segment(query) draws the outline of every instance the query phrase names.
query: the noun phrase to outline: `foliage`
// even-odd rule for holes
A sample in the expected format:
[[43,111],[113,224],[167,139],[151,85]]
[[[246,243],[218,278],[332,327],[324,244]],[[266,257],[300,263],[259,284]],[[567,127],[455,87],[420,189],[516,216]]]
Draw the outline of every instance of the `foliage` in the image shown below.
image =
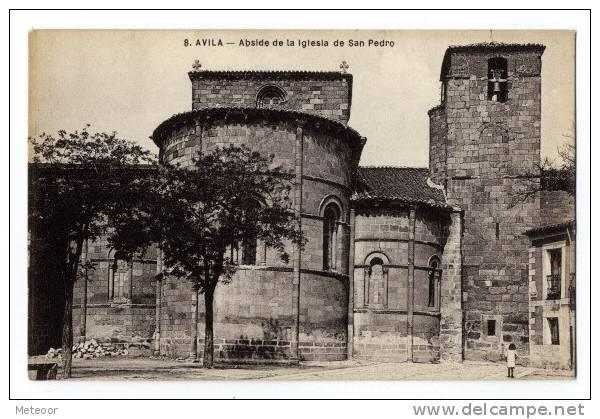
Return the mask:
[[[227,280],[235,270],[236,266],[227,254],[228,249],[238,246],[246,240],[260,240],[269,247],[278,251],[284,261],[290,260],[285,245],[286,239],[296,244],[304,242],[291,207],[290,191],[292,185],[289,175],[279,167],[272,167],[273,157],[266,158],[244,146],[239,147],[231,145],[194,158],[192,167],[167,166],[160,169],[160,174],[145,191],[156,191],[143,207],[133,207],[116,219],[116,234],[110,240],[115,247],[138,250],[149,243],[158,242],[163,251],[165,265],[170,267],[170,274],[193,282],[201,292],[213,288],[219,280]],[[127,224],[136,226],[137,242],[134,234],[120,234],[129,230]]]
[[122,205],[128,200],[130,187],[139,181],[140,170],[134,170],[143,164],[147,165],[155,163],[154,157],[138,145],[117,137],[116,133],[88,133],[89,124],[83,130],[69,133],[61,129],[56,137],[45,133],[37,138],[30,138],[33,152],[32,179],[31,177],[29,222],[31,228],[43,228],[53,231],[56,238],[73,239],[84,237],[88,239],[95,239],[107,229],[106,219],[118,204]]
[[81,259],[84,243],[97,238],[107,232],[112,216],[122,208],[137,205],[135,190],[143,184],[142,178],[154,174],[155,170],[142,169],[156,164],[154,156],[136,144],[118,137],[116,133],[89,133],[89,125],[80,130],[69,133],[61,129],[56,136],[45,133],[36,138],[29,138],[32,148],[32,161],[29,179],[29,227],[33,254],[37,254],[36,247],[41,243],[54,249],[57,278],[56,285],[64,287],[65,302],[63,330],[64,376],[69,378],[71,371],[72,319],[71,315],[73,286],[82,266]]
[[110,240],[115,247],[137,251],[152,242],[159,244],[164,256],[164,262],[171,276],[192,282],[195,290],[205,295],[206,323],[205,366],[212,366],[212,300],[217,283],[229,281],[237,266],[230,256],[230,250],[244,243],[260,241],[270,248],[276,250],[284,261],[290,260],[285,243],[291,243],[302,246],[305,241],[292,208],[290,193],[292,185],[291,176],[279,167],[273,166],[273,156],[265,157],[247,148],[230,145],[195,157],[190,167],[170,166],[161,167],[160,174],[146,190],[153,191],[145,202],[145,206],[131,207],[115,219],[115,233]]

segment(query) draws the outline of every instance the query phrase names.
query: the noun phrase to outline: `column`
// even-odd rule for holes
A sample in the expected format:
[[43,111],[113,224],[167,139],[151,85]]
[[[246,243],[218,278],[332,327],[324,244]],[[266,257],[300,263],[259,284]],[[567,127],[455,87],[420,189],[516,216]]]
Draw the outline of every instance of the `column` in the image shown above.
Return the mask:
[[192,284],[192,289],[191,326],[191,338],[190,357],[189,357],[192,362],[198,362],[197,352],[198,332],[198,290],[195,284]]
[[127,302],[131,304],[133,301],[133,266],[134,262],[133,255],[130,263],[128,277],[129,281],[128,288],[128,295]]
[[[296,246],[294,250],[293,269],[292,309],[294,321],[291,353],[291,357],[295,359],[299,358],[300,321],[300,291],[301,269],[301,251],[300,246]],[[294,198],[294,208],[296,219],[298,223],[298,228],[301,228],[302,198],[302,184],[303,162],[303,128],[299,125],[296,130],[295,155],[295,175]]]
[[[83,287],[81,301],[80,324],[80,337],[85,341],[86,333],[87,310],[88,290],[88,274],[87,267],[84,268],[83,283]],[[87,265],[88,259],[88,241],[86,240],[84,241],[82,250],[81,259],[85,265]]]
[[154,342],[154,355],[156,356],[160,355],[160,346],[161,324],[161,315],[162,293],[162,276],[163,272],[162,255],[162,251],[158,249],[157,253],[156,274],[156,284],[155,307],[155,329],[153,338]]
[[266,266],[266,255],[267,251],[265,242],[261,240],[257,240],[257,255],[256,259],[257,265]]
[[370,282],[369,267],[365,266],[363,269],[363,283],[364,287],[363,298],[363,307],[368,307],[369,303],[369,292]]
[[462,256],[461,252],[462,230],[462,213],[458,209],[450,214],[451,220],[449,228],[449,234],[444,248],[442,260],[443,278],[441,282],[440,309],[440,362],[462,362],[463,354],[463,328],[462,295]]
[[108,296],[109,302],[112,302],[114,298],[114,276],[113,263],[109,259],[108,264]]
[[409,213],[409,229],[408,252],[408,264],[407,287],[407,361],[413,362],[413,339],[414,295],[414,250],[416,214],[416,210],[412,206]]
[[355,209],[351,209],[349,219],[349,247],[348,266],[347,270],[348,274],[348,302],[347,347],[347,358],[350,359],[353,357],[353,338],[354,330],[353,326],[354,302],[354,258],[355,246],[354,242],[355,232]]
[[339,272],[338,255],[338,248],[339,244],[338,239],[338,230],[340,226],[339,220],[336,220],[333,229],[333,236],[331,242],[332,243],[331,247],[331,251],[332,255],[331,258],[331,264],[330,268],[334,271]]
[[389,277],[388,275],[389,267],[385,265],[382,267],[383,283],[383,300],[382,302],[383,308],[387,309],[388,307],[388,297]]

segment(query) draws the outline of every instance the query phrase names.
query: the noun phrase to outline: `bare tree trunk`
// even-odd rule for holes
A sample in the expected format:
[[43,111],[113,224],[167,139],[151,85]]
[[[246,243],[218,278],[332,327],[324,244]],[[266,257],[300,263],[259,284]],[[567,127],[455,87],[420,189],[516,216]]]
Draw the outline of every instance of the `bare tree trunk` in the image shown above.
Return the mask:
[[63,316],[62,348],[62,360],[63,374],[62,372],[63,379],[71,378],[72,368],[72,357],[73,335],[73,326],[72,321],[73,319],[72,312],[74,281],[70,278],[66,278],[65,283],[65,300]]
[[67,248],[67,252],[66,269],[63,269],[65,293],[65,299],[63,317],[62,349],[63,367],[63,379],[71,378],[72,368],[73,325],[73,316],[72,312],[73,304],[73,291],[75,282],[77,278],[79,263],[82,251],[83,243],[83,234],[75,240],[75,253],[71,252],[70,242]]
[[213,309],[214,289],[206,289],[204,295],[205,299],[205,327],[204,350],[203,366],[206,368],[212,368],[213,366],[214,351],[213,338]]

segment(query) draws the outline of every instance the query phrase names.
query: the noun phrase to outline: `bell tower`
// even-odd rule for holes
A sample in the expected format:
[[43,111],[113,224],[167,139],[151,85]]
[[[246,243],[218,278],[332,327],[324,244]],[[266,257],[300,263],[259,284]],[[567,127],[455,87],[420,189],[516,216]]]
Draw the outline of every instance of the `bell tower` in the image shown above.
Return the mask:
[[442,85],[441,104],[430,110],[430,174],[433,181],[444,186],[449,203],[462,208],[464,216],[462,252],[463,357],[467,359],[500,360],[504,346],[514,343],[522,357],[526,357],[528,349],[527,241],[522,233],[535,225],[539,216],[539,198],[515,205],[514,196],[523,184],[523,178],[536,173],[540,160],[541,95],[541,59],[545,46],[535,44],[516,44],[485,43],[472,45],[449,47],[444,55],[440,79]]

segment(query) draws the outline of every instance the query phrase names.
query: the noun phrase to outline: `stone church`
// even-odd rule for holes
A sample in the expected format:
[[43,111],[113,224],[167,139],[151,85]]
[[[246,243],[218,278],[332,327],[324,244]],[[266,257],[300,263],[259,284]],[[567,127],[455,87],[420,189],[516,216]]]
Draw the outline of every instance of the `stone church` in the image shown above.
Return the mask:
[[[352,111],[353,75],[343,72],[279,71],[213,71],[196,69],[189,73],[192,89],[192,110],[174,116],[160,124],[151,135],[163,164],[191,165],[193,154],[229,144],[244,144],[259,152],[275,155],[275,162],[294,175],[294,209],[301,214],[301,224],[309,243],[302,250],[290,248],[290,263],[284,263],[263,242],[246,243],[230,253],[240,266],[230,284],[219,284],[215,297],[215,357],[224,360],[268,361],[369,359],[381,361],[424,362],[501,359],[509,343],[514,343],[523,363],[528,360],[536,309],[530,304],[531,244],[527,231],[574,218],[573,199],[557,190],[517,204],[512,204],[524,177],[531,180],[540,163],[542,45],[487,43],[448,47],[441,63],[441,103],[430,111],[429,168],[360,166],[361,152],[367,140],[347,124]],[[163,356],[188,358],[193,326],[191,285],[165,276],[159,252],[152,250],[141,259],[130,260],[101,241],[89,244],[84,257],[96,265],[86,281],[77,281],[74,305],[74,335],[127,342]],[[203,298],[199,298],[198,355],[203,349]]]

